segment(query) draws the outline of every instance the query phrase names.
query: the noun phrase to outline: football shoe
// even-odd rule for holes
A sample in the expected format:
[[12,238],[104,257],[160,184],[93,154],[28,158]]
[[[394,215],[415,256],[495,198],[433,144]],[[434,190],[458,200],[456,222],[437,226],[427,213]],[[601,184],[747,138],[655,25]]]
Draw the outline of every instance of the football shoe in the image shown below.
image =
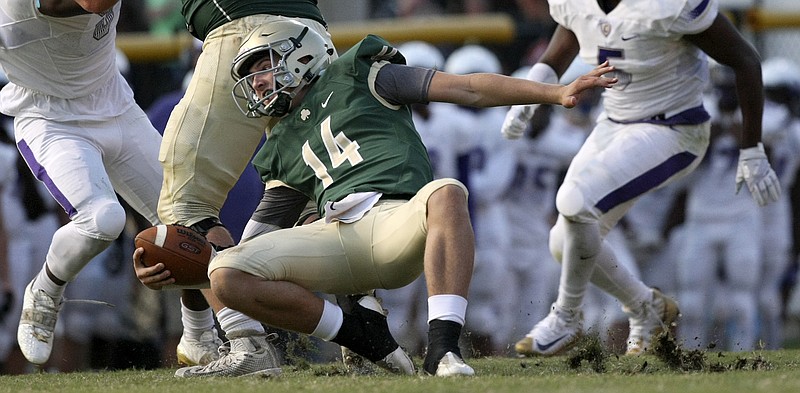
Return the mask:
[[562,354],[573,347],[583,335],[583,315],[580,309],[569,310],[561,308],[554,303],[548,316],[536,324],[526,336],[515,344],[515,350],[519,355],[528,356],[552,356]]
[[664,295],[657,289],[652,289],[652,293],[651,300],[646,302],[637,309],[633,309],[626,307],[622,308],[629,317],[630,332],[627,341],[626,355],[639,355],[651,349],[655,343],[656,338],[664,332],[669,331],[670,327],[674,326],[675,322],[679,315],[679,308],[676,302],[672,299]]
[[33,280],[26,288],[24,292],[22,311],[17,333],[17,338],[20,349],[28,361],[34,364],[41,365],[47,362],[52,352],[55,328],[59,312],[63,303],[61,298],[57,299],[50,296],[42,290],[32,291]]
[[174,376],[184,378],[220,376],[225,377],[258,376],[268,377],[280,375],[282,371],[280,366],[281,361],[276,349],[270,342],[277,336],[273,334],[268,335],[258,334],[259,335],[244,336],[233,339],[219,348],[219,358],[203,366],[184,367],[177,370]]
[[197,339],[191,338],[184,334],[182,336],[176,350],[177,354],[178,363],[187,366],[200,366],[205,365],[219,358],[219,349],[223,342],[219,337],[216,328],[206,331]]

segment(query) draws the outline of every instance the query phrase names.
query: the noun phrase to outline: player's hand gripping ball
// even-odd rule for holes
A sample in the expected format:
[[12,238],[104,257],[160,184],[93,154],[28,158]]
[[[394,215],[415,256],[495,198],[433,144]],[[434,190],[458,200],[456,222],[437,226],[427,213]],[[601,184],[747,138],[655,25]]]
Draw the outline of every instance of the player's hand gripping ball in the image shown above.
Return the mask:
[[136,248],[145,248],[142,257],[142,262],[147,266],[151,266],[162,262],[175,280],[174,286],[196,286],[208,282],[207,270],[213,251],[212,245],[202,235],[187,227],[176,225],[162,225],[146,228],[138,234],[134,240]]

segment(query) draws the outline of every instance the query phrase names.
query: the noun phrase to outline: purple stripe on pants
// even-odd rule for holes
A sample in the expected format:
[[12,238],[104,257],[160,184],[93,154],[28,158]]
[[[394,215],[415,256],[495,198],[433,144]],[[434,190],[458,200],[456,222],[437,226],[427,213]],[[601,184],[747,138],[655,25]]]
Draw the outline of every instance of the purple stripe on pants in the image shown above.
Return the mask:
[[688,152],[682,152],[671,157],[664,162],[652,169],[646,172],[602,198],[595,206],[602,212],[605,213],[619,205],[635,198],[655,188],[674,175],[688,167],[698,156]]
[[55,199],[63,208],[70,218],[74,216],[77,212],[77,211],[57,187],[49,176],[46,170],[35,158],[30,148],[24,140],[20,140],[17,144],[22,156],[37,179],[43,182],[48,190]]

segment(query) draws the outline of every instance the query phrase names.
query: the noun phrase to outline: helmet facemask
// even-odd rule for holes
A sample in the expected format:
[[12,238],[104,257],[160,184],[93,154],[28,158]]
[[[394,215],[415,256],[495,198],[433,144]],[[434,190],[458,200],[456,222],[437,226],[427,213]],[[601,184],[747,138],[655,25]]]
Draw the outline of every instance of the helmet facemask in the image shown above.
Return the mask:
[[[243,43],[237,56],[232,63],[231,75],[236,81],[232,93],[239,109],[248,117],[283,117],[291,110],[292,100],[301,89],[318,77],[320,72],[330,63],[333,51],[318,34],[312,31],[306,26],[296,22],[284,20],[265,24],[253,31]],[[256,77],[263,74],[271,74],[273,90],[267,92],[260,98],[254,84]],[[271,67],[254,71],[250,69],[265,58],[269,57]]]
[[[271,50],[265,50],[253,55],[256,59],[253,64],[261,60],[265,56],[270,56],[272,67],[250,73],[237,80],[233,89],[233,95],[240,110],[248,117],[254,118],[263,116],[276,117],[286,116],[290,108],[295,89],[290,88],[294,78],[287,70],[282,60]],[[273,90],[268,92],[261,98],[254,87],[256,77],[263,74],[272,74],[272,82]],[[246,101],[246,108],[242,105]]]

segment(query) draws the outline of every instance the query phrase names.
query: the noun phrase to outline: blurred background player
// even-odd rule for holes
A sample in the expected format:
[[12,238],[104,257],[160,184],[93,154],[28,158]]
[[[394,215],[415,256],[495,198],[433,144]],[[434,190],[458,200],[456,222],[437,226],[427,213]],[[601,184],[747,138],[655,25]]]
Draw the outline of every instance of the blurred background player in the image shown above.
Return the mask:
[[[763,136],[765,147],[783,189],[790,190],[794,188],[800,163],[800,67],[794,62],[786,58],[774,57],[764,61],[762,68],[765,97],[763,128]],[[788,198],[780,198],[777,203],[766,206],[762,210],[763,227],[762,232],[762,251],[763,265],[758,303],[759,339],[764,348],[770,349],[782,348],[784,324],[783,305],[784,301],[781,292],[781,281],[792,263],[793,247],[792,200]]]
[[[513,146],[513,142],[505,140],[495,131],[501,127],[506,109],[501,107],[480,108],[458,105],[449,105],[448,119],[465,128],[459,134],[469,136],[473,144],[468,153],[466,165],[466,185],[470,191],[472,223],[475,233],[475,266],[470,291],[470,309],[465,326],[466,338],[475,356],[489,356],[504,353],[506,344],[498,326],[508,326],[504,319],[509,315],[505,311],[506,299],[496,296],[496,292],[506,274],[510,240],[510,231],[501,199],[505,191],[511,186],[514,176]],[[486,47],[469,43],[454,50],[447,58],[444,65],[444,72],[461,75],[480,73],[490,73],[499,74],[503,72],[500,62],[496,55]]]
[[[116,0],[100,0],[85,2],[43,0],[35,3],[24,0],[13,0],[0,3],[0,10],[10,18],[0,28],[0,62],[10,82],[0,91],[0,111],[14,118],[15,139],[19,150],[32,171],[69,216],[70,222],[55,231],[43,266],[25,290],[17,338],[22,353],[33,364],[42,365],[50,358],[58,314],[63,304],[63,294],[67,283],[73,280],[89,261],[110,245],[121,234],[126,222],[125,210],[117,198],[117,193],[152,224],[158,223],[155,207],[163,176],[156,157],[161,139],[143,112],[135,103],[131,89],[117,67],[115,39],[121,4]],[[182,344],[187,360],[192,363],[207,362],[216,357],[219,343],[212,315],[199,291],[186,291],[182,299],[204,304],[207,310],[191,317],[184,315],[184,336]]]
[[677,330],[682,343],[687,347],[703,349],[715,346],[722,350],[735,351],[754,350],[756,342],[757,303],[762,267],[761,236],[767,233],[762,231],[761,216],[763,212],[749,196],[732,192],[729,179],[736,176],[739,140],[741,133],[741,115],[736,98],[734,76],[731,69],[717,64],[711,68],[711,80],[715,93],[706,104],[712,119],[710,145],[702,162],[694,172],[685,178],[687,190],[685,213],[685,231],[683,247],[677,261],[678,300],[681,305],[681,319]]
[[[502,303],[497,305],[508,318],[502,333],[502,342],[508,342],[526,333],[532,324],[547,315],[557,294],[559,268],[548,251],[548,234],[556,218],[555,195],[569,162],[580,147],[594,122],[592,115],[600,92],[587,92],[578,107],[569,110],[543,105],[538,108],[520,141],[513,144],[515,165],[513,180],[500,199],[506,216],[502,219],[510,226],[509,248],[505,263],[507,276],[502,279],[504,290],[508,295]],[[568,83],[592,68],[576,60],[560,81]],[[511,76],[524,78],[530,70],[529,66],[516,70]]]

